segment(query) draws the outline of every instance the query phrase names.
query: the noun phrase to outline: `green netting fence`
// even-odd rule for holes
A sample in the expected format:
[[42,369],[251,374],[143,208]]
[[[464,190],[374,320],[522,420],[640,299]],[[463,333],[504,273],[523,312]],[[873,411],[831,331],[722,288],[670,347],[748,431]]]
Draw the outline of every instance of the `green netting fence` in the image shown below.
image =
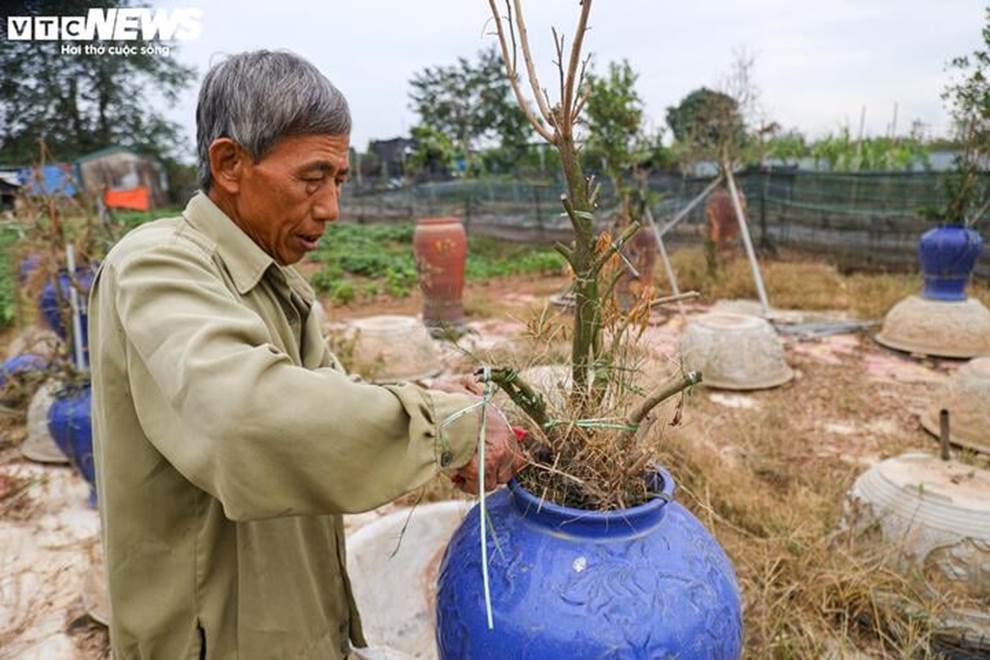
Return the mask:
[[[768,253],[783,248],[822,256],[844,268],[906,270],[917,268],[916,247],[918,236],[933,225],[922,214],[922,208],[938,203],[941,172],[829,173],[788,170],[751,171],[736,178],[746,197],[751,234],[757,247]],[[345,218],[359,222],[395,222],[440,215],[455,215],[463,219],[469,232],[476,232],[511,240],[545,243],[570,238],[570,224],[560,213],[559,196],[564,189],[560,183],[511,180],[456,180],[393,188],[350,187],[343,205]],[[659,223],[673,216],[708,185],[710,178],[696,178],[665,174],[651,177],[650,189],[663,195],[652,210]],[[701,243],[705,212],[701,204],[668,236],[672,247]],[[601,222],[607,222],[616,201],[607,185],[603,191]],[[977,277],[990,278],[990,257],[983,257],[977,267]],[[990,220],[975,226],[985,239],[990,239]]]

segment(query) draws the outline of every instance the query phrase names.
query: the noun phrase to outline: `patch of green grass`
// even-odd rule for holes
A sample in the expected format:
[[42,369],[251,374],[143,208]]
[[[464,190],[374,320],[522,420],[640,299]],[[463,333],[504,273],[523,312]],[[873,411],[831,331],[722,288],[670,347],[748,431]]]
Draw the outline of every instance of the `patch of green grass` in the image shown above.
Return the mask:
[[179,207],[172,208],[163,208],[146,211],[118,210],[113,211],[113,215],[116,221],[120,223],[125,232],[151,221],[163,218],[173,217],[181,215],[183,209]]
[[18,303],[17,299],[19,267],[17,245],[20,236],[14,227],[7,226],[0,229],[0,327],[5,327],[13,323],[16,318]]
[[[383,292],[390,296],[401,298],[409,295],[417,284],[417,273],[412,251],[413,224],[382,225],[334,224],[329,226],[315,257],[323,266],[310,278],[314,287],[343,305],[359,297],[374,297]],[[466,278],[475,281],[520,274],[559,273],[564,265],[563,258],[549,249],[509,243],[486,237],[471,236],[469,242]],[[360,286],[344,286],[351,279],[362,281]]]

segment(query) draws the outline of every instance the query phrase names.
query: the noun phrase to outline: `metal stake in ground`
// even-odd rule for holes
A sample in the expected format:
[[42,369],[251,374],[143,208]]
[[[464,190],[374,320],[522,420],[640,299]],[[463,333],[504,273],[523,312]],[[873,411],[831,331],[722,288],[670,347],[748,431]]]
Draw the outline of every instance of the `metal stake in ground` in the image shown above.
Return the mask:
[[733,204],[745,248],[764,315],[769,315],[770,310],[762,276],[752,243],[745,216],[740,203],[736,186],[730,165],[726,160],[723,165],[728,183]]
[[82,334],[81,313],[82,303],[75,285],[76,269],[74,246],[71,242],[67,242],[65,247],[66,253],[66,263],[69,275],[69,294],[72,317],[72,323],[73,341],[75,352],[76,369],[80,372],[84,371],[88,366],[84,351],[84,347]]
[[707,197],[723,179],[720,174],[698,195],[660,229],[657,224],[648,205],[646,207],[646,217],[652,229],[666,274],[671,286],[673,297],[677,298],[678,309],[681,316],[685,317],[685,310],[682,302],[679,297],[680,293],[676,277],[662,238],[664,234],[670,230],[683,220],[693,208]]
[[655,222],[649,206],[646,207],[646,217],[653,231],[657,245],[658,251],[664,267],[666,275],[670,284],[673,297],[677,298],[678,311],[682,318],[685,316],[685,309],[683,303],[680,298],[680,292],[675,273],[673,269],[661,235]]
[[722,179],[721,174],[711,182],[677,214],[661,228],[654,227],[655,232],[658,237],[661,237],[671,230],[685,218],[691,210],[701,202],[718,186]]
[[941,409],[939,413],[940,441],[941,448],[940,457],[942,461],[950,461],[950,428],[949,411],[946,409]]

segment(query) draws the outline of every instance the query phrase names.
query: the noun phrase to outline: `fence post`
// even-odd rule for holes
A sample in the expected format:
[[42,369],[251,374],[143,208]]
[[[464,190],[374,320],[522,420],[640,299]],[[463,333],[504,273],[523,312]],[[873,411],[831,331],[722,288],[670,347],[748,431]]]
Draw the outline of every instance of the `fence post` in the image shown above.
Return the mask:
[[533,186],[536,205],[536,212],[539,240],[541,243],[545,241],[545,232],[544,221],[541,202],[541,188],[540,184],[534,184],[534,188]]
[[467,232],[470,228],[472,216],[472,197],[470,191],[468,191],[464,199],[464,208],[465,206],[464,215],[465,219],[464,222],[465,229]]
[[769,246],[768,242],[766,220],[766,195],[769,183],[770,169],[764,170],[763,185],[760,189],[760,227],[761,231],[760,242],[760,246],[762,250],[767,250]]

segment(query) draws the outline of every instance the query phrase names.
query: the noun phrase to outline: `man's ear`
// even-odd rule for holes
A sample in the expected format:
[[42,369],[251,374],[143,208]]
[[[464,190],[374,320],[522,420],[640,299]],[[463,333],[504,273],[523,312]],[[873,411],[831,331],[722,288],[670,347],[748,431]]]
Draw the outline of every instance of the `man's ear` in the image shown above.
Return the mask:
[[209,148],[209,155],[212,185],[218,186],[222,190],[230,195],[238,193],[242,176],[248,155],[235,141],[229,138],[223,137],[213,141]]

